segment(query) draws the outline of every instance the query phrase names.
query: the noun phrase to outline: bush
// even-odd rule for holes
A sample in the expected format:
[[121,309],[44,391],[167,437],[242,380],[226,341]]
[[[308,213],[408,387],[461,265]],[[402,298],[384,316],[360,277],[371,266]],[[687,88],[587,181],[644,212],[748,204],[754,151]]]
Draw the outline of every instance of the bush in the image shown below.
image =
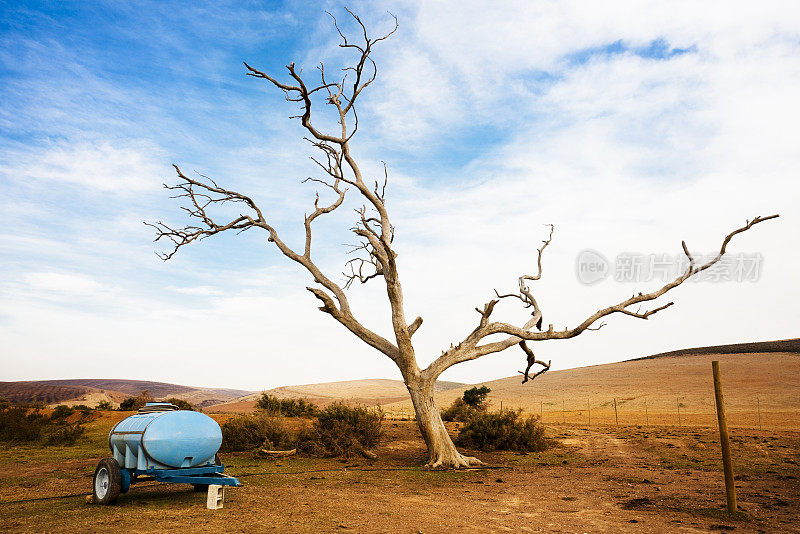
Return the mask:
[[485,386],[481,386],[480,388],[474,387],[464,391],[462,398],[465,404],[474,407],[481,407],[485,405],[486,398],[491,389]]
[[274,449],[294,446],[295,441],[287,430],[283,418],[275,417],[262,413],[254,415],[239,415],[228,420],[222,426],[223,441],[221,451],[246,451],[261,448]]
[[73,445],[84,432],[82,424],[86,417],[82,417],[80,421],[72,423],[65,422],[65,418],[76,412],[68,407],[58,406],[50,417],[46,417],[37,409],[21,406],[0,410],[0,441],[17,443],[24,442],[39,442],[45,445]]
[[102,411],[113,410],[113,405],[108,401],[107,400],[103,400],[96,405],[95,409],[98,410]]
[[468,422],[476,414],[485,412],[485,406],[475,407],[468,404],[461,398],[456,398],[450,406],[441,412],[441,416],[444,421],[449,421]]
[[149,402],[154,402],[154,399],[147,390],[143,390],[138,396],[128,397],[120,403],[119,410],[122,411],[128,411],[137,410],[145,406]]
[[341,403],[334,403],[318,414],[317,419],[312,428],[302,432],[299,438],[299,448],[314,455],[332,457],[337,456],[350,457],[356,453],[361,454],[366,450],[376,447],[382,435],[382,423],[385,415],[379,408],[371,409],[364,407],[351,407]]
[[544,428],[536,416],[522,417],[521,410],[517,411],[505,410],[507,411],[488,413],[476,413],[461,430],[455,441],[457,445],[468,448],[482,451],[509,450],[521,452],[535,452],[542,451],[549,447],[549,441],[544,435]]
[[50,420],[61,420],[65,419],[74,413],[76,413],[74,409],[68,406],[64,405],[58,405],[53,411],[50,416]]
[[475,387],[464,391],[462,397],[454,400],[450,407],[446,408],[441,412],[441,416],[444,421],[449,421],[468,422],[475,416],[486,412],[488,405],[486,402],[486,398],[491,389],[485,386]]
[[74,445],[78,438],[84,433],[85,429],[80,423],[74,423],[72,424],[65,424],[46,429],[46,430],[43,436],[45,445]]
[[87,405],[83,404],[78,404],[80,405],[74,405],[73,404],[72,409],[81,413],[82,417],[82,418],[86,418],[90,416],[92,411],[92,408]]
[[12,406],[12,404],[7,398],[0,396],[0,410],[3,410]]
[[5,409],[0,412],[0,441],[15,442],[30,442],[38,440],[42,433],[42,429],[46,423],[44,416],[38,410],[29,412],[27,407],[18,406]]
[[171,397],[164,402],[168,402],[178,407],[179,411],[180,410],[196,411],[193,405],[187,401],[179,398]]
[[314,403],[301,399],[280,399],[273,395],[262,393],[256,404],[256,408],[263,410],[269,414],[278,415],[282,415],[288,417],[316,417],[320,412],[320,408]]

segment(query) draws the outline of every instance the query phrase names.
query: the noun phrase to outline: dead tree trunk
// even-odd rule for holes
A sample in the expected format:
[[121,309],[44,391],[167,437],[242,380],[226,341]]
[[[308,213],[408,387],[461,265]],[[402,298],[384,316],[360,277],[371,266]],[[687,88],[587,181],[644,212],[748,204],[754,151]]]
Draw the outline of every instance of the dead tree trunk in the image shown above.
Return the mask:
[[444,424],[434,398],[434,382],[427,381],[420,379],[409,379],[407,383],[407,388],[410,394],[416,417],[418,426],[427,447],[428,459],[426,466],[432,468],[444,467],[459,468],[473,466],[483,463],[476,458],[460,454],[456,448]]

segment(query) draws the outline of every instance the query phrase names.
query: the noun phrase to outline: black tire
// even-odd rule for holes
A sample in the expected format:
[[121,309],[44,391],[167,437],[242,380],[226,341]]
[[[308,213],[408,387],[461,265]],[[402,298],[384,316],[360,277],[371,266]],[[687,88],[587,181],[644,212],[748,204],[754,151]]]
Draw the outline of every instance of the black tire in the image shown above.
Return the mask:
[[[193,488],[193,491],[198,492],[207,492],[208,488],[208,484],[192,484]],[[215,465],[222,465],[221,458],[220,460],[219,454],[215,454],[215,458],[214,461]]]
[[93,478],[93,499],[96,504],[108,505],[114,503],[120,495],[122,483],[122,478],[121,469],[117,461],[113,458],[104,458],[99,463],[95,471]]

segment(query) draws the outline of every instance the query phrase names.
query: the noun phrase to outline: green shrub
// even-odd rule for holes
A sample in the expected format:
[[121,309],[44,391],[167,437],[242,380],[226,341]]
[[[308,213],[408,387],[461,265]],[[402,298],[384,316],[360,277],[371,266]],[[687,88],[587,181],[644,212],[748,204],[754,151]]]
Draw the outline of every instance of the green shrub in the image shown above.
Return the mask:
[[84,404],[80,404],[78,405],[74,405],[72,406],[73,410],[80,412],[83,418],[89,417],[92,411],[92,408]]
[[65,419],[74,413],[76,413],[74,409],[68,406],[64,405],[58,405],[53,411],[50,416],[50,420],[61,420]]
[[180,410],[196,411],[193,405],[187,401],[179,398],[172,397],[163,402],[168,402],[178,407],[179,411]]
[[469,405],[461,398],[456,398],[450,406],[441,412],[441,416],[444,421],[449,421],[468,422],[475,414],[485,412],[486,409],[484,405],[477,407]]
[[491,389],[485,386],[481,386],[480,388],[474,387],[464,391],[462,398],[465,404],[474,407],[481,407],[485,405],[486,398]]
[[15,442],[30,442],[38,440],[42,433],[42,429],[46,423],[45,417],[37,410],[31,411],[26,407],[20,406],[15,406],[0,411],[0,441]]
[[464,391],[462,397],[454,400],[452,404],[441,412],[441,417],[445,421],[469,422],[475,415],[485,413],[488,406],[486,402],[486,398],[491,389],[485,386],[474,387]]
[[286,416],[287,417],[316,417],[320,412],[319,407],[314,403],[301,399],[280,399],[273,395],[262,393],[256,404],[256,408],[263,410],[269,414]]
[[[79,421],[71,423],[66,422],[65,418],[76,412],[66,407],[60,406],[52,413],[57,417],[45,417],[39,409],[33,409],[23,406],[19,406],[0,410],[0,441],[16,443],[27,442],[37,442],[47,445],[73,445],[84,432],[82,424],[88,416],[83,416]],[[67,408],[67,410],[59,410],[59,408]]]
[[45,445],[74,445],[78,438],[84,433],[85,429],[80,423],[73,423],[54,426],[46,429],[43,436]]
[[127,398],[120,403],[119,410],[122,411],[128,411],[137,410],[145,406],[149,402],[154,402],[154,398],[150,394],[148,390],[143,390],[139,395]]
[[537,416],[521,417],[521,410],[517,411],[506,410],[501,412],[487,412],[474,414],[461,430],[455,441],[457,445],[468,448],[482,451],[509,450],[521,452],[536,452],[544,450],[550,445],[549,441],[544,434],[544,428]]
[[98,410],[102,411],[113,410],[113,405],[108,401],[107,400],[103,400],[96,405],[95,409]]
[[320,456],[332,457],[339,456],[348,457],[357,453],[360,454],[377,446],[382,434],[382,423],[385,415],[380,408],[372,409],[364,407],[351,407],[341,403],[333,403],[318,414],[317,419],[312,428],[301,432],[299,439],[299,447],[303,450],[312,454]]
[[0,410],[3,410],[12,406],[12,404],[7,398],[0,396]]
[[246,451],[258,448],[275,449],[293,447],[295,440],[286,428],[284,420],[280,417],[271,416],[263,413],[252,415],[239,415],[228,420],[222,426],[223,441],[221,451]]

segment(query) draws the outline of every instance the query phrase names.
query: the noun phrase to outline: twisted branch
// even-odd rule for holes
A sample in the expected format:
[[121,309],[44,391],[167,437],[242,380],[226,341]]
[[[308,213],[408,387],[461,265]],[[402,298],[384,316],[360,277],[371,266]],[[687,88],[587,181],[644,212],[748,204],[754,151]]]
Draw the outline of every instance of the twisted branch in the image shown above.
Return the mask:
[[[396,324],[402,333],[396,345],[364,327],[354,318],[343,289],[320,271],[312,259],[312,225],[320,216],[333,212],[343,204],[349,186],[356,189],[377,214],[376,218],[366,215],[366,208],[361,212],[355,233],[366,238],[366,250],[379,272],[372,277],[391,269],[391,280],[386,283],[391,296],[400,292],[393,261],[394,253],[389,247],[394,233],[384,206],[385,188],[388,175],[386,171],[383,189],[369,190],[350,152],[349,141],[357,129],[358,120],[354,103],[363,90],[374,81],[377,71],[370,55],[376,43],[384,40],[396,30],[398,22],[389,33],[377,39],[370,38],[361,20],[348,10],[363,31],[364,44],[355,44],[349,41],[333,21],[343,40],[342,46],[360,52],[354,66],[346,68],[341,82],[328,81],[323,63],[317,67],[320,78],[319,83],[309,85],[293,61],[286,67],[290,81],[284,82],[245,63],[246,75],[265,80],[284,93],[286,100],[300,105],[300,113],[296,116],[309,134],[305,139],[323,155],[310,158],[325,174],[325,178],[309,177],[302,182],[317,184],[333,193],[335,198],[329,203],[322,202],[317,191],[313,211],[304,217],[305,242],[301,253],[294,250],[281,240],[276,229],[269,224],[262,211],[250,197],[219,187],[214,180],[202,175],[197,179],[188,177],[175,165],[180,183],[164,186],[169,190],[179,192],[173,198],[187,200],[187,206],[180,207],[193,222],[183,227],[173,227],[161,222],[144,223],[156,229],[156,241],[167,239],[172,245],[172,250],[159,254],[163,260],[170,260],[181,247],[228,230],[246,231],[258,227],[268,232],[268,241],[275,244],[282,254],[303,266],[319,286],[306,288],[321,302],[320,310],[331,315],[364,341],[387,355],[399,364],[401,360],[400,348],[410,337],[401,315]],[[341,128],[339,133],[323,132],[312,124],[312,99],[321,94],[326,95],[324,100],[336,110]],[[228,203],[242,203],[247,208],[244,213],[219,223],[212,209]],[[354,72],[356,81],[348,95],[344,84],[349,71]],[[354,119],[354,127],[348,131],[348,115]],[[371,67],[371,74],[365,76],[366,67]],[[370,277],[358,268],[362,278]]]
[[[551,360],[546,363],[540,360],[536,360],[533,352],[526,344],[525,340],[521,340],[518,344],[525,353],[527,357],[527,366],[524,372],[520,371],[518,372],[523,375],[522,384],[526,383],[529,379],[532,380],[549,370],[551,365]],[[531,367],[536,364],[542,365],[543,368],[537,372],[532,376],[528,377]]]
[[[778,214],[763,217],[758,216],[726,235],[716,256],[703,265],[697,265],[685,242],[682,242],[682,248],[689,261],[688,267],[682,274],[655,291],[635,294],[619,303],[599,310],[586,319],[576,327],[562,330],[554,330],[552,323],[546,331],[531,331],[539,319],[536,313],[521,327],[501,322],[490,322],[490,316],[499,299],[509,297],[519,298],[526,306],[538,308],[527,290],[519,295],[500,295],[486,304],[484,310],[476,309],[481,315],[479,325],[458,345],[445,352],[424,371],[432,376],[438,376],[445,370],[453,365],[504,350],[523,341],[538,341],[556,339],[569,339],[589,330],[598,330],[606,323],[595,324],[604,317],[618,313],[645,320],[651,316],[672,306],[673,301],[645,311],[638,307],[635,311],[628,309],[635,305],[655,300],[680,285],[693,276],[709,268],[718,262],[726,252],[728,245],[733,237],[750,229],[761,222],[777,218]],[[541,276],[541,253],[548,243],[549,239],[540,250],[537,263],[539,268],[537,274],[520,280],[538,280]],[[483,339],[496,334],[505,334],[510,336],[501,341],[479,344]],[[531,357],[525,346],[519,345],[529,358]]]

